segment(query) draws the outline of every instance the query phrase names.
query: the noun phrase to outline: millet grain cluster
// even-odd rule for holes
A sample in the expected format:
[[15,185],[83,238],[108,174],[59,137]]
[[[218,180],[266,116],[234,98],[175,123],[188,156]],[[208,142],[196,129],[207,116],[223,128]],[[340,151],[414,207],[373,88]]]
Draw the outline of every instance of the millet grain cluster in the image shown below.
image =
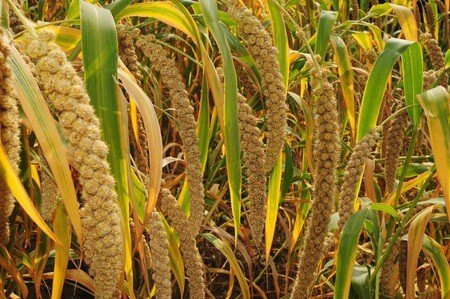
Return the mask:
[[360,179],[363,172],[365,161],[370,156],[372,149],[376,144],[379,137],[378,133],[374,129],[367,134],[356,144],[345,169],[339,196],[339,220],[338,224],[340,232],[348,219],[354,213],[354,201],[356,196],[357,188]]
[[156,297],[159,299],[170,299],[172,294],[171,285],[171,278],[169,254],[168,244],[163,224],[157,211],[153,211],[150,217],[146,230],[148,233],[150,238],[149,243],[151,266],[153,270],[152,276],[156,286]]
[[315,113],[314,134],[316,142],[314,146],[313,156],[314,158],[314,184],[313,199],[305,230],[305,240],[300,253],[298,268],[291,296],[292,299],[303,298],[308,298],[310,292],[315,280],[318,265],[324,254],[324,242],[328,231],[328,227],[333,209],[333,204],[336,191],[336,170],[339,165],[340,158],[339,119],[335,91],[328,78],[331,74],[330,70],[321,67],[311,69],[311,79],[312,93],[315,103]]
[[204,205],[204,193],[203,180],[198,137],[196,132],[197,126],[197,122],[194,116],[194,109],[190,102],[182,76],[177,68],[175,60],[167,57],[168,53],[159,44],[155,43],[155,38],[152,34],[138,40],[137,45],[142,51],[145,56],[150,60],[152,68],[160,74],[162,82],[167,89],[176,111],[176,118],[178,121],[178,129],[183,143],[182,148],[185,156],[186,164],[186,174],[189,185],[190,205],[190,215],[189,219],[190,227],[194,232],[198,233],[203,219]]
[[190,228],[189,221],[174,197],[169,190],[165,188],[161,190],[160,200],[162,212],[166,214],[172,227],[177,231],[180,242],[180,249],[183,260],[185,264],[186,274],[189,280],[189,292],[190,298],[203,299],[205,298],[205,286],[203,274],[203,262],[201,256],[197,247],[195,237],[198,234]]
[[[11,69],[8,64],[7,60],[9,56],[8,39],[5,35],[2,29],[0,29],[0,138],[15,173],[19,175],[19,169],[21,145],[20,144],[19,112],[16,95],[14,89]],[[15,201],[4,179],[0,175],[0,244],[6,245],[10,239],[9,218],[13,210]]]
[[252,13],[249,9],[241,5],[238,0],[228,0],[226,3],[229,15],[237,21],[237,29],[254,61],[260,73],[262,80],[262,86],[263,94],[266,99],[267,115],[267,141],[265,167],[266,172],[269,172],[274,166],[283,146],[285,137],[286,112],[287,108],[285,101],[286,95],[279,64],[277,58],[277,49],[273,46],[271,38],[269,34],[258,19]]
[[70,161],[79,174],[78,178],[82,188],[82,197],[84,204],[80,212],[84,239],[84,257],[90,267],[90,271],[94,277],[94,283],[97,298],[112,298],[116,291],[122,273],[123,257],[123,236],[121,228],[121,220],[114,180],[107,161],[108,148],[101,138],[100,125],[83,84],[72,65],[67,60],[65,54],[54,41],[55,37],[53,32],[47,31],[41,31],[37,39],[27,34],[20,44],[21,51],[25,54],[35,63],[37,80],[43,91],[44,96],[57,115],[61,126],[62,132],[68,143],[67,151]]

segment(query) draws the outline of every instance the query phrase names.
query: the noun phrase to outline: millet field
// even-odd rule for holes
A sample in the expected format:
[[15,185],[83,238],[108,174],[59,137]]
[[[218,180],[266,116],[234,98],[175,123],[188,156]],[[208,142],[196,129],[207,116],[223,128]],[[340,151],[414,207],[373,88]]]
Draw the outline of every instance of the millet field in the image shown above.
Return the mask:
[[0,0],[0,298],[199,299],[407,298],[450,299],[450,0],[232,0]]

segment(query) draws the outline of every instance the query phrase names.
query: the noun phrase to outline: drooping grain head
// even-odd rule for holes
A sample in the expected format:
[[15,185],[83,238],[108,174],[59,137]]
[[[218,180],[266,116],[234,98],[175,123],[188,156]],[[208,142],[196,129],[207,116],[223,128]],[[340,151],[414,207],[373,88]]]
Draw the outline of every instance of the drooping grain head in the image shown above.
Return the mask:
[[[20,136],[19,122],[20,122],[17,98],[13,88],[13,82],[11,69],[7,62],[9,55],[9,51],[7,43],[8,39],[4,34],[3,29],[0,29],[0,117],[0,138],[15,173],[19,174],[20,153],[21,149],[19,136]],[[14,199],[4,179],[0,173],[0,244],[6,245],[10,239],[9,218],[14,207]]]
[[358,191],[356,190],[359,185],[359,181],[362,175],[364,165],[366,160],[369,156],[379,137],[377,130],[373,130],[364,136],[355,146],[345,169],[339,196],[339,231],[342,231],[342,229],[348,219],[354,212],[354,201]]
[[161,208],[162,212],[166,214],[172,227],[177,231],[180,241],[180,250],[185,264],[186,274],[189,280],[189,290],[190,298],[197,298],[201,299],[205,298],[205,288],[203,268],[204,268],[201,256],[196,245],[195,237],[197,233],[192,231],[190,227],[189,222],[184,213],[181,209],[176,200],[168,189],[162,189],[160,199]]
[[170,96],[176,111],[176,118],[178,122],[178,129],[183,143],[182,147],[186,161],[186,172],[189,185],[190,203],[190,215],[189,220],[192,230],[198,233],[203,220],[204,202],[204,191],[202,169],[200,158],[199,142],[196,130],[197,128],[197,122],[194,115],[194,109],[190,102],[183,79],[177,68],[175,60],[167,57],[167,53],[160,44],[155,43],[155,38],[152,34],[141,39],[137,42],[137,46],[141,49],[143,53],[151,62],[152,69],[160,73],[161,79]]
[[153,271],[152,276],[156,286],[156,297],[159,299],[170,299],[172,294],[171,281],[170,265],[168,244],[163,224],[157,211],[153,211],[151,215],[146,229],[150,237],[149,243],[151,264]]
[[265,167],[266,172],[269,172],[274,166],[283,146],[285,137],[286,112],[287,108],[285,101],[286,95],[279,64],[277,58],[277,51],[273,44],[270,36],[262,24],[252,13],[249,9],[243,6],[237,0],[226,1],[229,15],[237,21],[237,28],[261,75],[263,94],[266,99],[267,121],[267,141]]
[[314,160],[314,186],[313,199],[309,216],[305,230],[305,240],[301,249],[297,273],[292,291],[291,298],[308,298],[309,294],[314,283],[318,265],[324,254],[324,242],[328,231],[328,227],[333,209],[334,197],[336,193],[336,170],[339,165],[340,156],[339,127],[339,120],[337,108],[337,102],[334,89],[329,80],[330,72],[327,68],[314,68],[311,72],[311,78],[312,94],[314,98],[315,106],[315,110],[314,137],[316,141],[313,154]]
[[117,24],[117,31],[119,50],[119,56],[122,61],[130,72],[134,75],[137,80],[142,80],[142,75],[138,66],[138,58],[136,53],[135,44],[135,39],[141,34],[138,28],[131,29],[128,24]]
[[37,80],[47,101],[58,117],[62,132],[68,143],[67,152],[69,160],[78,172],[78,176],[82,191],[83,206],[80,212],[84,239],[84,256],[94,277],[94,285],[96,289],[96,298],[112,298],[117,290],[122,271],[123,259],[123,236],[121,228],[121,220],[114,180],[107,161],[108,148],[101,138],[100,125],[83,84],[72,65],[67,60],[65,54],[54,41],[54,33],[49,31],[41,31],[38,38],[26,35],[20,44],[21,51],[29,57],[35,63]]

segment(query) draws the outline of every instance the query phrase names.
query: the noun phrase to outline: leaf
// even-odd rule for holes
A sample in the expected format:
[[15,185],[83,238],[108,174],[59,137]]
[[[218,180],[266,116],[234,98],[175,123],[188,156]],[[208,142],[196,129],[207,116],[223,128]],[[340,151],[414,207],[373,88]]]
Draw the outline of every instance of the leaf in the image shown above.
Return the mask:
[[115,0],[115,1],[108,5],[107,7],[111,12],[113,16],[115,16],[123,10],[133,2],[133,0]]
[[443,250],[442,246],[429,236],[425,235],[424,236],[422,247],[423,251],[429,256],[430,256],[439,276],[440,281],[441,293],[441,298],[450,298],[450,267],[449,262]]
[[7,249],[2,245],[0,245],[0,264],[1,268],[5,269],[11,276],[11,277],[15,282],[19,288],[22,296],[22,298],[28,298],[28,290],[24,280],[21,274],[15,265],[15,262],[11,257]]
[[369,270],[367,266],[363,265],[355,265],[353,268],[353,272],[351,280],[351,285],[354,290],[357,293],[358,297],[356,298],[365,299],[370,299],[370,287],[368,281],[369,274]]
[[423,57],[421,49],[419,44],[414,44],[406,50],[402,56],[402,68],[404,79],[404,88],[405,99],[407,107],[407,111],[414,124],[417,125],[420,120],[422,113],[422,109],[418,104],[417,95],[423,91]]
[[[133,290],[132,249],[129,222],[129,193],[128,186],[130,181],[129,170],[129,157],[126,153],[128,148],[128,137],[122,125],[122,109],[120,105],[120,100],[116,92],[117,84],[117,73],[118,61],[116,27],[110,11],[82,1],[80,5],[81,11],[81,22],[84,75],[86,88],[101,124],[102,136],[109,149],[108,160],[116,183],[115,188],[117,192],[119,205],[121,209],[123,219],[122,223],[124,236],[125,264],[125,272],[127,277],[128,289]],[[134,296],[131,290],[129,295]]]
[[340,241],[336,261],[337,259],[336,272],[336,279],[334,293],[334,299],[347,299],[349,296],[350,286],[352,278],[353,267],[355,262],[358,240],[365,220],[369,214],[369,209],[363,209],[350,216],[343,229]]
[[233,272],[236,276],[238,280],[240,286],[240,290],[242,293],[242,298],[247,299],[245,298],[250,298],[249,282],[247,282],[246,277],[240,266],[239,262],[236,257],[233,251],[229,245],[220,239],[209,233],[205,233],[207,234],[202,234],[202,236],[217,248],[227,259]]
[[424,109],[427,120],[432,150],[434,155],[438,178],[441,184],[446,204],[448,218],[450,221],[450,95],[441,85],[435,88],[420,94],[418,97],[420,103]]
[[319,21],[317,32],[317,39],[315,45],[314,53],[320,55],[323,61],[325,60],[325,56],[330,39],[332,27],[337,16],[337,13],[333,11],[322,11],[320,16]]
[[[422,85],[421,80],[416,80],[419,72],[422,76],[422,67],[423,62],[416,59],[408,59],[408,57],[416,57],[421,54],[421,49],[419,43],[394,38],[390,38],[386,43],[385,47],[378,57],[369,76],[364,92],[358,119],[357,139],[359,140],[375,126],[380,110],[386,87],[387,81],[394,66],[398,58],[405,53],[403,65],[403,73],[405,86],[414,87],[412,92],[405,90],[405,94],[407,103],[414,102],[413,95]],[[412,72],[405,72],[405,64],[412,64],[408,67]],[[415,118],[416,113],[410,116]]]
[[395,209],[391,206],[385,203],[375,203],[369,206],[371,210],[376,210],[384,212],[389,214],[395,218],[397,220],[399,220],[399,218],[398,214]]
[[[267,203],[267,209],[265,229],[266,260],[268,260],[274,236],[279,207],[282,200],[282,192],[281,188],[282,184],[282,171],[283,163],[282,155],[280,154],[270,174],[269,179]],[[289,78],[289,60],[288,51],[289,47],[287,37],[285,23],[281,13],[277,7],[277,4],[272,1],[268,1],[269,9],[272,22],[274,44],[278,51],[277,57],[280,67],[280,71],[282,75],[285,91],[287,90]]]
[[217,44],[222,57],[225,82],[224,93],[225,98],[223,115],[224,123],[224,136],[226,155],[226,160],[229,190],[231,199],[233,219],[234,219],[235,238],[237,238],[240,227],[241,205],[241,180],[242,176],[241,169],[239,129],[238,111],[237,104],[237,80],[233,62],[231,52],[223,31],[218,21],[217,10],[217,3],[212,1],[201,0],[199,1],[205,22]]
[[184,264],[179,248],[179,242],[177,236],[175,232],[169,225],[164,217],[160,217],[164,225],[169,247],[168,246],[169,252],[169,257],[172,270],[177,281],[180,292],[182,294],[184,293],[185,285],[185,275]]
[[145,186],[147,190],[148,197],[147,206],[145,211],[145,215],[150,215],[156,204],[160,189],[162,173],[163,151],[163,145],[160,127],[157,115],[151,100],[141,88],[126,72],[119,69],[118,76],[130,97],[131,102],[136,104],[141,115],[145,130],[150,154],[149,157],[149,165],[150,169],[149,178],[149,185]]
[[275,165],[270,175],[269,179],[269,183],[267,199],[267,211],[265,227],[265,242],[266,260],[268,260],[270,253],[275,232],[277,217],[278,213],[279,205],[281,201],[281,194],[280,190],[281,186],[282,168],[282,157],[280,156],[277,160]]
[[417,266],[419,255],[422,247],[422,243],[424,238],[425,229],[432,214],[434,207],[432,206],[427,208],[418,214],[411,223],[408,234],[407,257],[407,270],[406,293],[406,298],[414,298],[415,294],[415,282]]
[[43,219],[39,212],[28,195],[20,179],[15,172],[8,158],[8,156],[2,142],[0,141],[0,177],[2,177],[6,183],[12,194],[16,199],[27,214],[39,227],[43,232],[57,243],[61,243],[56,236],[47,225]]
[[11,59],[9,61],[12,69],[15,82],[15,87],[21,107],[25,114],[36,136],[42,150],[47,163],[52,173],[64,204],[78,240],[82,243],[82,238],[81,219],[79,213],[79,207],[71,172],[69,166],[64,146],[59,134],[54,120],[39,88],[27,64],[15,47],[10,47]]
[[370,10],[369,10],[368,14],[374,17],[379,17],[388,14],[391,10],[390,3],[382,3],[384,4],[379,4],[371,6]]
[[55,261],[52,286],[52,299],[62,298],[61,297],[65,280],[65,274],[66,274],[69,257],[70,248],[71,240],[71,227],[67,220],[67,215],[65,209],[60,203],[56,209],[54,221],[53,227],[54,225],[55,232],[59,237],[62,243],[61,245],[56,244],[55,253]]
[[177,8],[172,2],[168,1],[158,1],[156,2],[139,3],[130,5],[120,12],[116,17],[118,19],[133,17],[143,17],[154,18],[159,20],[171,26],[180,30],[192,38],[195,38],[196,33],[191,26],[189,22],[181,12]]
[[404,6],[391,3],[390,6],[396,15],[401,27],[402,27],[402,33],[405,35],[406,39],[413,41],[418,41],[418,30],[416,22],[414,16],[413,12],[411,10]]
[[338,66],[338,70],[340,83],[342,90],[343,96],[345,101],[347,113],[349,120],[350,126],[354,136],[356,129],[355,109],[354,86],[354,74],[350,60],[347,47],[341,37],[334,35],[331,38],[332,45],[334,49],[335,54],[334,59]]

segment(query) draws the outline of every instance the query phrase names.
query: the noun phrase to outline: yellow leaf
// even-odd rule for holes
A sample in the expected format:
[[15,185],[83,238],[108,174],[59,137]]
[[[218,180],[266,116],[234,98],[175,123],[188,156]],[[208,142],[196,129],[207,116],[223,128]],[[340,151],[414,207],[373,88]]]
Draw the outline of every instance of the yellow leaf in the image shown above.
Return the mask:
[[61,243],[56,236],[47,225],[41,216],[28,195],[19,178],[16,174],[9,160],[5,149],[0,139],[0,176],[3,177],[12,194],[16,199],[28,215],[41,229],[41,230],[57,243],[61,244]]
[[441,184],[446,203],[447,215],[450,221],[450,95],[443,86],[439,86],[435,88],[418,95],[420,103],[424,109],[427,120],[432,150],[434,155],[438,178]]

